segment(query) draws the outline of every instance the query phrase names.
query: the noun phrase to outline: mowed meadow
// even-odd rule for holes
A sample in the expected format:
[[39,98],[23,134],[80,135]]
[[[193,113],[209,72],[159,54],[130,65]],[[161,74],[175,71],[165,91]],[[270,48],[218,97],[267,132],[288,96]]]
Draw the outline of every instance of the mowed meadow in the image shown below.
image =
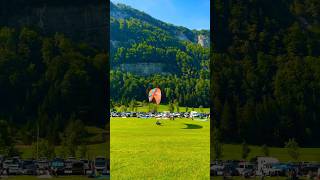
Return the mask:
[[[109,143],[105,142],[109,135],[109,131],[106,130],[101,128],[89,126],[85,127],[85,128],[89,136],[84,139],[87,144],[87,149],[86,158],[92,160],[96,157],[99,156],[104,156],[108,158],[109,158]],[[33,154],[35,149],[33,149],[31,145],[16,145],[17,148],[21,154],[21,158],[25,159],[29,159],[33,158]],[[61,155],[63,150],[61,146],[56,146],[55,149],[55,155],[58,157],[64,157]],[[79,158],[81,157],[76,157]]]
[[210,122],[193,121],[185,118],[177,118],[174,120],[161,120],[162,126],[155,125],[156,119],[122,118],[111,118],[111,124],[110,128],[111,134],[111,177],[114,179],[209,179],[210,147]]
[[[223,154],[222,159],[225,160],[241,160],[242,158],[242,145],[236,144],[224,144],[223,147]],[[300,155],[298,160],[301,161],[320,162],[320,148],[310,148],[300,147],[299,150]],[[277,158],[279,161],[284,162],[291,162],[295,161],[289,156],[287,148],[276,147],[269,147],[269,156]],[[249,155],[247,159],[249,160],[255,157],[260,156],[264,156],[262,150],[261,146],[257,146],[249,145],[250,151]]]

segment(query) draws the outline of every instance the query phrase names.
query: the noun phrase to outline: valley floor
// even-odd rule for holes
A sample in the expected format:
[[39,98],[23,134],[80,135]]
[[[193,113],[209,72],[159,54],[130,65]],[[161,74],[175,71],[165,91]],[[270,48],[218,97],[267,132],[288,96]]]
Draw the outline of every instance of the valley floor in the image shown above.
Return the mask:
[[189,119],[182,118],[178,118],[174,120],[160,120],[161,126],[155,124],[156,119],[121,118],[111,118],[111,152],[110,156],[111,162],[111,176],[115,179],[209,179],[210,147],[210,122],[193,121]]

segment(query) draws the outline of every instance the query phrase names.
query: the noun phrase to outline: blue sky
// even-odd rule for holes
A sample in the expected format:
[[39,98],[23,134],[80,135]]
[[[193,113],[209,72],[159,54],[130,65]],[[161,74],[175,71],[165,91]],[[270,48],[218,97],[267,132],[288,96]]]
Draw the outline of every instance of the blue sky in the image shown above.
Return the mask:
[[180,26],[186,27],[190,29],[210,29],[210,0],[110,0],[114,3],[122,3],[130,6],[141,11],[143,11],[152,16],[156,18],[165,22]]

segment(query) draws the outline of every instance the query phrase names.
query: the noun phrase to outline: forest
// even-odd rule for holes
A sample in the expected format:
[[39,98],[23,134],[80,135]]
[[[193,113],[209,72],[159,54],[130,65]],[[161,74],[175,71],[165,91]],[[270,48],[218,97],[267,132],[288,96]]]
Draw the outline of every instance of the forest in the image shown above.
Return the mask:
[[5,27],[0,27],[0,126],[0,151],[12,146],[12,143],[30,144],[34,141],[37,134],[37,129],[39,129],[39,137],[48,140],[51,145],[57,145],[61,143],[61,133],[75,126],[74,124],[84,124],[81,126],[93,126],[105,128],[106,124],[107,104],[105,83],[108,77],[106,70],[108,60],[108,56],[105,52],[92,48],[84,43],[74,42],[67,38],[62,34],[57,33],[52,36],[45,36],[35,30],[28,28],[17,29]]
[[216,0],[214,7],[214,35],[212,49],[211,74],[211,97],[214,122],[211,126],[220,130],[222,141],[226,143],[239,143],[246,142],[250,144],[260,145],[264,144],[283,147],[288,139],[293,138],[302,146],[311,147],[320,145],[320,110],[320,26],[319,22],[320,1],[312,0],[284,0],[274,1],[260,0],[242,1],[230,0],[226,1]]

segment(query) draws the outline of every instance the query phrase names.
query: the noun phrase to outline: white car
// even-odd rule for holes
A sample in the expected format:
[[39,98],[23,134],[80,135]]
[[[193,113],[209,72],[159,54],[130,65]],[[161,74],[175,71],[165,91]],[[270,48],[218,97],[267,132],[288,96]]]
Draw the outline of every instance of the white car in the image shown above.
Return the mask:
[[275,158],[271,157],[257,157],[257,166],[256,175],[260,176],[264,174],[265,175],[270,175],[278,173],[277,171],[279,170],[272,168],[272,164],[279,163],[279,160]]
[[210,168],[210,174],[212,174],[214,176],[222,176],[224,173],[223,174],[224,170],[223,172],[224,166],[223,165],[219,165],[215,164],[217,165],[212,165]]
[[3,169],[7,169],[7,171],[9,175],[14,174],[16,175],[21,174],[22,168],[21,170],[20,162],[16,159],[7,159],[9,160],[5,160],[3,164]]
[[66,174],[72,174],[73,161],[74,163],[76,160],[76,158],[72,157],[68,157],[70,158],[66,159],[65,163],[65,167],[64,172]]
[[245,175],[246,172],[248,172],[248,170],[253,170],[254,168],[254,164],[247,162],[241,162],[237,165],[239,166],[236,168],[240,175]]

